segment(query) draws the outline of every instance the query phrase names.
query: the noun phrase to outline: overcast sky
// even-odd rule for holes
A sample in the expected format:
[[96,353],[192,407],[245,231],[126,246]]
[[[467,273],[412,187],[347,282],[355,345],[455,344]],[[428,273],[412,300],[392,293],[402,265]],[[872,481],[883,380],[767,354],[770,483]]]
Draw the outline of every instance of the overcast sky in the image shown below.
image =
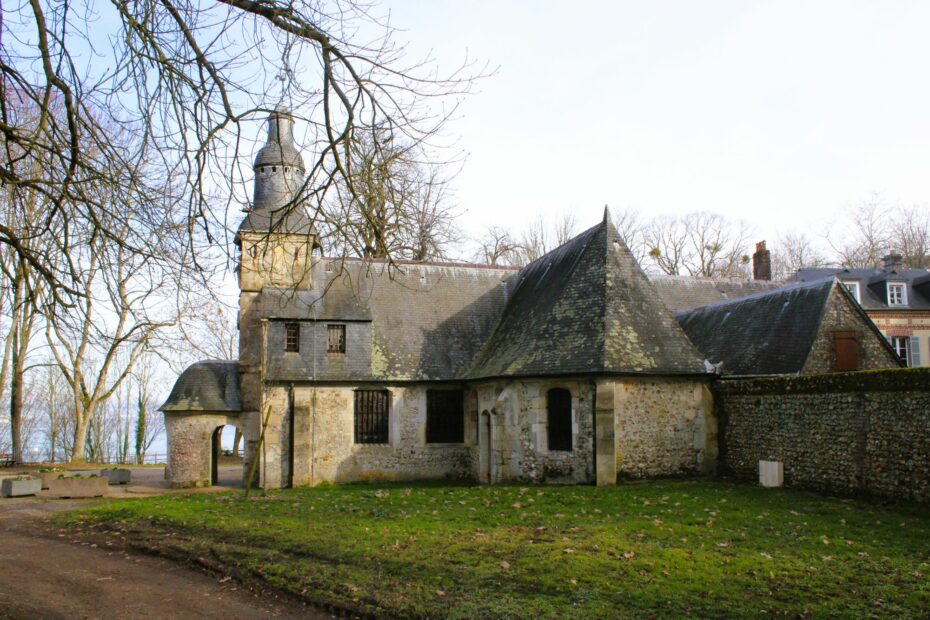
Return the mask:
[[499,67],[497,75],[481,82],[478,93],[464,101],[461,116],[451,127],[469,158],[456,182],[458,203],[467,211],[462,222],[473,234],[493,223],[515,228],[538,213],[552,217],[571,209],[584,228],[597,222],[605,205],[636,208],[646,215],[708,210],[754,223],[759,238],[774,240],[779,231],[821,229],[838,213],[879,190],[889,203],[927,203],[930,197],[930,2],[693,1],[667,2],[515,2],[475,0],[385,1],[384,6],[414,56],[432,51],[442,67],[452,68],[467,55]]

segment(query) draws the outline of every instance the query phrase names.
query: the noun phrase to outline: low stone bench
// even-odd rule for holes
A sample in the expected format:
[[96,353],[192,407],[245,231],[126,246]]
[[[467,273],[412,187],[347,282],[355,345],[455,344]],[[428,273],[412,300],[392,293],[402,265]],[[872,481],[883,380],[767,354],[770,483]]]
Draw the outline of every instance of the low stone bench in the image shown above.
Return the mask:
[[37,478],[27,477],[9,477],[0,481],[0,494],[4,497],[18,497],[34,495],[38,494],[41,490],[41,480]]
[[49,496],[55,498],[84,498],[99,497],[107,494],[108,478],[104,477],[93,477],[89,478],[77,477],[63,477],[59,478],[54,478],[49,481]]

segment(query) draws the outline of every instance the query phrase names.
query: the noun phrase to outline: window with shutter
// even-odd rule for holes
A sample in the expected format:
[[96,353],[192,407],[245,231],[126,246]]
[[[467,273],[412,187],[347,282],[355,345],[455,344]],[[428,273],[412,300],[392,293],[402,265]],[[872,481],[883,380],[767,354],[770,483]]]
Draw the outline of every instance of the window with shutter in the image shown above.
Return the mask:
[[346,351],[346,339],[345,334],[346,326],[342,324],[329,324],[327,327],[327,353],[340,353],[344,354]]
[[833,370],[839,372],[860,370],[860,354],[858,338],[856,332],[833,332],[834,352],[834,359]]
[[909,365],[909,338],[905,336],[895,336],[890,338],[890,343],[895,352],[905,365]]

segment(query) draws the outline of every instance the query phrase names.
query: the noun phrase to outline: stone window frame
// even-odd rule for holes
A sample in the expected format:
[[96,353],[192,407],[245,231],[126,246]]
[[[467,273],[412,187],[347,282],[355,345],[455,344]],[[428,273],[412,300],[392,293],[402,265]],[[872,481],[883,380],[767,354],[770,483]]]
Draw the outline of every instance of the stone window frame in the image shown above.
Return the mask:
[[[543,435],[545,438],[545,453],[568,455],[573,454],[576,450],[578,430],[577,425],[576,397],[572,390],[567,386],[563,385],[549,385],[545,391],[545,427],[546,431]],[[561,390],[565,392],[569,395],[569,413],[568,428],[570,439],[568,449],[553,449],[550,445],[550,421],[549,398],[550,393],[556,390]]]
[[[424,407],[424,443],[428,446],[448,446],[463,445],[466,443],[465,436],[465,404],[466,390],[459,388],[427,388],[424,393],[425,406]],[[447,392],[456,393],[459,395],[460,405],[461,430],[460,439],[452,441],[448,440],[436,440],[435,436],[431,441],[430,434],[430,393]]]
[[[887,297],[889,306],[908,306],[907,291],[905,283],[895,282],[887,282]],[[893,289],[896,293],[892,293]]]
[[[353,390],[353,445],[356,447],[380,447],[391,446],[394,434],[392,426],[393,418],[393,395],[391,391],[386,388],[380,387],[360,387]],[[379,393],[385,398],[385,416],[383,441],[359,441],[358,431],[359,431],[358,411],[359,397],[360,394],[372,394]]]
[[284,353],[300,353],[300,336],[301,334],[300,323],[296,321],[289,321],[284,323]]

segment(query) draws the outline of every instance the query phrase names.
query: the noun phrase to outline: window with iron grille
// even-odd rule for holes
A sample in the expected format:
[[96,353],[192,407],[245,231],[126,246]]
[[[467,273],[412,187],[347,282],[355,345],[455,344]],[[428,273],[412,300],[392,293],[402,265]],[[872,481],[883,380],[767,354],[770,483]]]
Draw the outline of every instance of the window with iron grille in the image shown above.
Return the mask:
[[832,370],[841,372],[846,371],[854,371],[860,369],[860,350],[857,332],[833,332],[834,356],[834,361]]
[[285,352],[299,352],[300,336],[300,324],[295,322],[285,323]]
[[384,444],[389,442],[389,392],[385,390],[356,390],[355,395],[355,444]]
[[464,439],[464,398],[462,390],[427,390],[426,443],[462,443]]
[[548,451],[572,451],[571,393],[565,388],[555,388],[548,391],[547,398],[548,442]]
[[341,324],[331,324],[327,326],[327,353],[346,353],[346,343],[345,336],[346,326]]

